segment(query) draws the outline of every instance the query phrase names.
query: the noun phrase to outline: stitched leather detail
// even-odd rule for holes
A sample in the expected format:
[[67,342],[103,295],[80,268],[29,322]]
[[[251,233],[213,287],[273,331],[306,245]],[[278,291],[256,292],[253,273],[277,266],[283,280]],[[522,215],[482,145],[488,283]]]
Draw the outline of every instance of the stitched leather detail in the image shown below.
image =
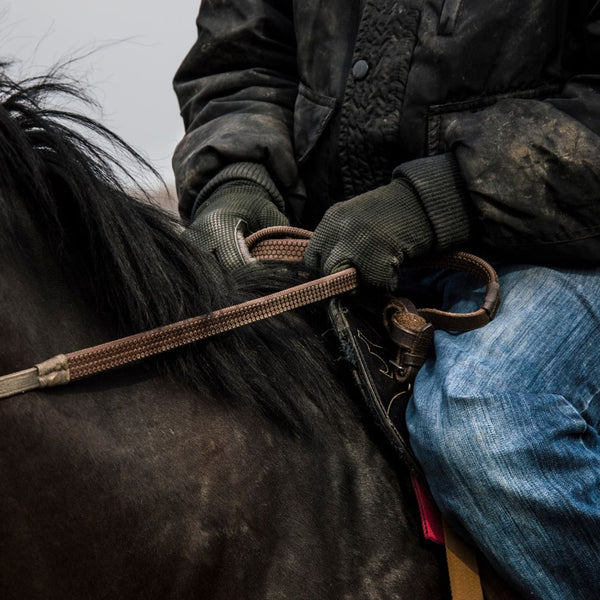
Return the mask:
[[340,120],[339,150],[341,159],[345,197],[351,197],[389,182],[392,170],[400,162],[396,159],[398,132],[406,83],[416,41],[420,10],[413,8],[407,8],[395,0],[367,0],[358,34],[354,53],[353,64],[360,60],[366,61],[370,66],[368,74],[363,78],[357,79],[350,73],[347,84]]

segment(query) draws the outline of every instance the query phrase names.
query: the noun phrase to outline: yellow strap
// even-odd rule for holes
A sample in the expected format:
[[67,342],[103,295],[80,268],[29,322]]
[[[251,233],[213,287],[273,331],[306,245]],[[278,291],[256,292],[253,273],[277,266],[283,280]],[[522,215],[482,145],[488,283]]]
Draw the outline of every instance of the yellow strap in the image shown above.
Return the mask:
[[450,584],[452,600],[484,600],[483,592],[479,575],[477,560],[474,549],[457,536],[444,519],[443,524],[445,541],[446,555]]

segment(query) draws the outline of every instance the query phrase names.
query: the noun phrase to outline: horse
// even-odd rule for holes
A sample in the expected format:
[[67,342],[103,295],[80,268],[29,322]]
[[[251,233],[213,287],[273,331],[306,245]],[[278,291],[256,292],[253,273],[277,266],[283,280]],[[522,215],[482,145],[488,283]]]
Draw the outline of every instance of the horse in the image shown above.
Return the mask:
[[[0,400],[0,595],[4,600],[67,599],[310,598],[430,600],[449,597],[443,551],[423,538],[408,471],[399,463],[366,412],[341,360],[327,335],[328,325],[321,307],[293,311],[125,368],[50,390],[34,391]],[[0,374],[16,371],[53,356],[218,309],[289,286],[303,275],[295,268],[273,263],[252,265],[230,273],[223,270],[212,255],[200,253],[182,239],[180,220],[142,199],[122,177],[119,161],[94,140],[99,135],[124,152],[133,152],[125,142],[89,117],[48,106],[49,98],[82,94],[77,88],[51,74],[15,82],[4,72],[0,84]],[[498,587],[487,587],[488,598],[504,597]]]

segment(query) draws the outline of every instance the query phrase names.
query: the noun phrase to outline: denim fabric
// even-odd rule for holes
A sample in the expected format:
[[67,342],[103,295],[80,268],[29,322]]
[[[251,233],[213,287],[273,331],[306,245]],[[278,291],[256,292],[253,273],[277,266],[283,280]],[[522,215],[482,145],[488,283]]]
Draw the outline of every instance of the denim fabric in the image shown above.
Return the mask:
[[[500,572],[527,597],[548,600],[588,600],[600,598],[600,448],[598,430],[600,419],[600,270],[578,271],[526,266],[499,268],[502,302],[495,321],[481,329],[463,334],[435,332],[435,350],[419,374],[406,415],[412,446],[425,471],[434,496],[447,520],[478,545]],[[480,302],[482,290],[468,289],[474,285],[462,274],[453,274],[436,280],[450,310],[469,311]]]

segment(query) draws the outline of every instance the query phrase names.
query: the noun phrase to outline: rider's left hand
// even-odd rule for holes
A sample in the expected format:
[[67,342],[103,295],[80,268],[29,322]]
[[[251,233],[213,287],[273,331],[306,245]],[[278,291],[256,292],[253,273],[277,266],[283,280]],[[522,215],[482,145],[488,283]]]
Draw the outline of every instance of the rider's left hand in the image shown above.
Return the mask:
[[351,265],[356,267],[363,281],[371,285],[393,290],[398,284],[398,266],[407,259],[417,257],[431,251],[435,245],[434,231],[423,207],[410,183],[404,179],[394,179],[391,183],[330,207],[316,229],[308,245],[305,257],[306,264],[325,273],[330,273]]

